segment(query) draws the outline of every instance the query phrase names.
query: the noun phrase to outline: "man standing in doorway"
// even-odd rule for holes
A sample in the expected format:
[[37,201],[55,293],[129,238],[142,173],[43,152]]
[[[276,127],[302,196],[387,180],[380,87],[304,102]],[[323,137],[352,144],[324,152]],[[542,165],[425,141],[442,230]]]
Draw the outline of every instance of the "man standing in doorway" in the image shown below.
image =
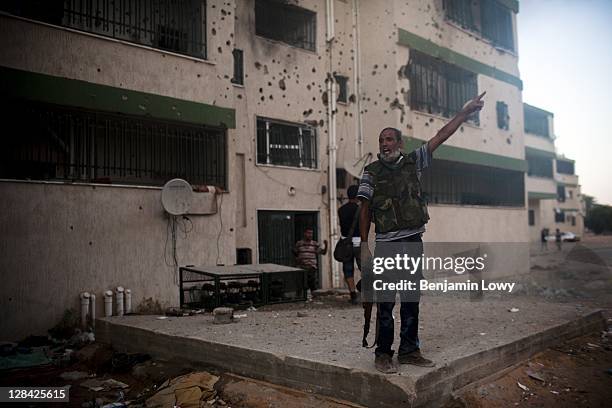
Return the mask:
[[298,241],[295,245],[293,252],[296,258],[296,263],[297,267],[306,270],[307,274],[307,283],[308,287],[307,294],[307,300],[312,301],[312,293],[317,289],[318,271],[318,254],[325,255],[327,251],[327,241],[324,240],[322,249],[318,242],[313,240],[314,233],[313,228],[307,227],[304,231],[303,239]]
[[[361,256],[363,265],[372,257],[368,244],[370,221],[374,222],[376,234],[376,257],[388,257],[401,253],[420,258],[422,251],[421,233],[425,232],[425,224],[429,218],[420,185],[420,173],[431,164],[433,152],[453,134],[474,113],[481,110],[484,104],[482,100],[484,93],[470,101],[427,143],[408,154],[401,153],[402,145],[401,132],[394,128],[386,128],[381,131],[379,137],[379,159],[367,166],[361,180],[357,197],[361,200],[360,220]],[[409,302],[402,298],[400,313],[401,326],[398,358],[399,364],[411,364],[430,368],[436,364],[421,355],[418,336],[420,291],[416,290],[410,297]],[[386,373],[393,373],[398,371],[392,362],[394,333],[393,309],[395,305],[395,292],[392,296],[377,304],[379,328],[375,353],[375,366],[377,370]],[[417,271],[397,270],[393,272],[419,281],[422,277],[421,267]]]

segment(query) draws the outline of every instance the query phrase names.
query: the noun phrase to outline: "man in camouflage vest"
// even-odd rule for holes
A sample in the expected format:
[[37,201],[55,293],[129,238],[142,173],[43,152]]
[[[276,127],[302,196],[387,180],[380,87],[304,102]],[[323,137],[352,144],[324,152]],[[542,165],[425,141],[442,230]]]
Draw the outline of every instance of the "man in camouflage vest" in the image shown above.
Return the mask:
[[[426,204],[422,197],[420,182],[421,172],[428,167],[432,159],[432,153],[444,142],[474,113],[482,109],[484,102],[482,101],[483,93],[466,104],[430,141],[408,154],[402,152],[401,132],[393,128],[384,128],[379,135],[379,159],[367,166],[361,180],[357,196],[362,202],[360,213],[360,230],[362,265],[371,264],[372,257],[368,244],[370,222],[374,222],[377,242],[375,257],[392,258],[399,254],[407,254],[411,257],[420,257],[422,253],[422,243],[421,236],[429,219]],[[418,331],[419,301],[418,280],[422,279],[422,272],[420,267],[415,272],[404,269],[395,269],[387,271],[389,276],[407,278],[417,283],[417,289],[407,297],[401,296],[400,318],[401,322],[398,360],[400,364],[410,364],[432,368],[435,364],[421,355],[419,346]],[[375,368],[384,373],[393,373],[398,371],[392,362],[394,333],[393,309],[395,305],[395,290],[384,297],[374,299],[377,303],[377,322],[378,326],[377,345],[375,352]],[[364,273],[363,293],[372,295],[372,271]]]

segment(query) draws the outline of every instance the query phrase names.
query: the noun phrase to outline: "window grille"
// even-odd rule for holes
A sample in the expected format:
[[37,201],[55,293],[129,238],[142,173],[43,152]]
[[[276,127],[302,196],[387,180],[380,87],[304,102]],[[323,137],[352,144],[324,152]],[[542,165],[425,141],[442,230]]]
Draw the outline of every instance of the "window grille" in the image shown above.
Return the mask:
[[139,44],[201,58],[206,58],[206,3],[201,0],[98,0],[94,1],[72,0],[60,1],[24,0],[0,4],[0,9],[13,14],[49,23]]
[[501,3],[495,0],[444,0],[445,15],[447,19],[457,24],[463,28],[477,33],[497,46],[513,51],[515,50],[512,21],[512,11]]
[[524,129],[526,133],[530,133],[539,136],[550,137],[549,127],[548,120],[548,115],[539,109],[535,109],[529,106],[524,105]]
[[574,163],[570,161],[556,160],[557,173],[572,175],[575,174],[574,171]]
[[518,207],[524,206],[524,173],[522,172],[443,160],[437,160],[436,164],[423,173],[422,182],[422,187],[425,197],[429,203],[442,204],[469,205],[503,206]]
[[555,209],[554,214],[555,223],[564,223],[565,221],[565,213],[561,210],[556,210]]
[[300,7],[294,6],[278,0],[256,0],[255,5],[256,34],[260,36],[279,41],[301,48],[312,51],[316,51],[316,13]]
[[257,163],[264,164],[281,165],[294,167],[313,168],[317,168],[317,142],[315,129],[308,126],[287,123],[261,118],[257,118]]
[[[478,95],[477,80],[476,74],[445,62],[415,50],[410,50],[409,72],[410,88],[410,101],[411,109],[424,112],[443,116],[448,118],[459,112],[467,101]],[[470,116],[470,121],[479,125],[479,116],[477,112]]]
[[558,185],[557,188],[557,201],[560,202],[565,202],[566,198],[566,193],[565,186],[563,185]]
[[60,180],[160,186],[170,179],[177,177],[182,178],[193,184],[216,185],[227,189],[227,148],[225,131],[208,127],[150,119],[22,101],[5,101],[2,115],[3,122],[12,137],[4,137],[0,168],[0,177],[15,179]]
[[549,178],[553,178],[553,173],[552,158],[542,157],[542,156],[526,154],[526,159],[528,166],[528,176],[544,177]]

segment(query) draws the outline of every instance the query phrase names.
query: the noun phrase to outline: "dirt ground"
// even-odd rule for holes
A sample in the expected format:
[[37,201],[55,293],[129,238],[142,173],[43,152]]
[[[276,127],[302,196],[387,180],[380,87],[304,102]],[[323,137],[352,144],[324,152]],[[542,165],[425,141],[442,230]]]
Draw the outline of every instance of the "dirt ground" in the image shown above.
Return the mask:
[[[557,252],[552,244],[547,252],[534,247],[531,260],[532,272],[520,280],[520,289],[526,297],[544,298],[551,302],[567,303],[602,308],[609,323],[608,331],[574,339],[536,355],[528,361],[497,374],[457,392],[448,408],[471,407],[481,408],[518,406],[531,407],[611,407],[612,392],[612,236],[604,237],[586,236],[583,242],[564,245],[563,251]],[[0,386],[62,386],[70,383],[70,403],[44,404],[48,406],[98,407],[115,402],[130,402],[129,406],[145,406],[145,401],[154,394],[165,381],[193,371],[191,368],[164,361],[148,360],[134,364],[116,364],[119,356],[106,346],[93,343],[76,352],[70,361],[31,368],[0,371]],[[213,373],[219,376],[213,395],[203,404],[208,407],[331,407],[356,406],[349,403],[224,373]],[[286,304],[266,306],[264,310],[279,310],[360,307],[349,305],[347,295],[329,294],[320,297],[310,304]],[[100,380],[113,379],[125,383],[128,388],[94,391],[84,388],[80,383],[91,378]],[[83,372],[88,378],[68,380],[59,377],[66,372]]]

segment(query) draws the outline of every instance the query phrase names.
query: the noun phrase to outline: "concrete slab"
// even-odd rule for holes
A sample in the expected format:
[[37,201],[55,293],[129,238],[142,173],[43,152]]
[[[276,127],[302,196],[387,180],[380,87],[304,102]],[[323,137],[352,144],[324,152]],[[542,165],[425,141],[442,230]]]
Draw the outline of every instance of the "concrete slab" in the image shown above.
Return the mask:
[[[362,311],[360,307],[332,308],[325,304],[305,304],[281,309],[250,312],[235,323],[224,325],[213,324],[213,316],[173,317],[161,320],[156,316],[129,316],[98,319],[97,339],[121,350],[147,352],[159,358],[180,360],[193,366],[204,366],[338,398],[371,407],[438,405],[455,390],[525,359],[557,342],[603,328],[605,323],[600,311],[588,310],[576,305],[549,303],[527,298],[469,300],[449,297],[424,297],[421,304],[420,335],[422,352],[438,364],[433,369],[402,365],[399,374],[383,375],[374,370],[372,350],[361,348]],[[519,307],[519,313],[509,313],[511,307]],[[307,313],[307,317],[298,317],[297,312]]]

